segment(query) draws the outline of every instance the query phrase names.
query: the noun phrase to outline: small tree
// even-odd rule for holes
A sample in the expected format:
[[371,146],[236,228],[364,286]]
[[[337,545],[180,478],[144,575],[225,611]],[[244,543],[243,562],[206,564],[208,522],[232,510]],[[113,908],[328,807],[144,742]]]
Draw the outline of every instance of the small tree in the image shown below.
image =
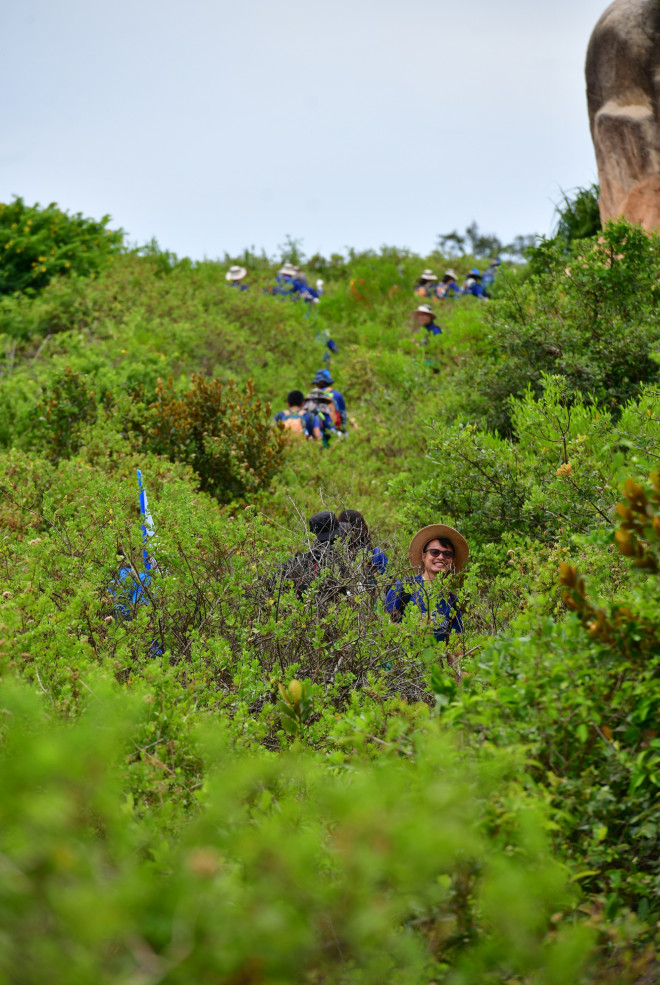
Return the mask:
[[267,487],[279,467],[286,441],[283,429],[272,425],[270,405],[256,397],[253,383],[249,380],[243,392],[232,382],[224,383],[216,379],[210,381],[194,374],[191,387],[180,395],[175,392],[172,380],[158,383],[156,400],[149,408],[144,440],[148,450],[191,465],[199,476],[201,489],[210,493],[221,501],[227,501]]
[[111,218],[107,214],[99,221],[85,218],[79,213],[71,215],[59,209],[54,202],[43,208],[38,205],[27,206],[19,196],[10,204],[0,203],[0,295],[29,290],[39,291],[55,277],[73,273],[88,275],[97,271],[123,248],[123,230],[108,230],[107,225]]

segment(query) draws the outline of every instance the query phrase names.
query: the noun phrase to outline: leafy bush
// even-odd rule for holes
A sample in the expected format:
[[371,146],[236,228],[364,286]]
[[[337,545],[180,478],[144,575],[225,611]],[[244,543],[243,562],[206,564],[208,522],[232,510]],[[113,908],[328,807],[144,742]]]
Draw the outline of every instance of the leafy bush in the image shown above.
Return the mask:
[[558,218],[555,236],[568,246],[573,240],[580,240],[595,236],[601,231],[601,222],[599,204],[600,189],[596,183],[586,188],[578,188],[571,198],[564,192],[562,204],[555,207]]
[[528,616],[522,617],[512,635],[492,642],[481,661],[480,672],[487,689],[457,694],[450,715],[481,740],[508,747],[522,741],[528,750],[536,780],[547,788],[561,842],[575,859],[584,886],[602,902],[611,917],[624,905],[632,905],[643,919],[656,920],[660,911],[660,841],[660,740],[656,729],[660,714],[660,592],[660,476],[653,475],[653,489],[648,492],[630,479],[626,484],[627,502],[617,508],[622,521],[616,533],[617,548],[647,574],[635,578],[619,598],[603,607],[587,599],[585,580],[573,565],[563,562],[559,569],[565,604],[574,613],[558,623],[551,619],[531,623]]
[[172,381],[158,383],[156,400],[149,409],[145,426],[139,425],[145,446],[153,452],[167,456],[172,461],[180,461],[190,465],[200,478],[200,488],[222,501],[227,501],[267,487],[279,468],[286,443],[286,438],[281,427],[273,427],[270,406],[255,395],[254,383],[249,380],[243,393],[233,382],[225,383],[193,375],[190,388],[179,395],[175,392]]
[[572,393],[564,378],[541,375],[542,394],[536,399],[531,390],[509,403],[514,442],[469,424],[432,426],[429,442],[429,456],[437,468],[426,481],[416,484],[407,509],[413,523],[422,523],[425,516],[446,516],[460,524],[467,536],[481,544],[534,536],[545,542],[587,532],[600,524],[610,525],[617,500],[617,487],[629,467],[624,447],[638,445],[646,449],[639,466],[646,469],[652,460],[648,445],[658,444],[653,418],[659,406],[657,394],[650,390],[644,393],[643,413],[637,401],[627,404],[617,425],[608,413],[584,401],[582,395]]
[[53,203],[45,207],[26,205],[19,196],[10,204],[0,203],[0,248],[3,252],[0,267],[0,295],[28,290],[39,291],[55,277],[70,274],[88,275],[98,271],[123,247],[123,232],[108,230],[109,216],[105,216],[99,221],[84,218],[80,213],[72,215],[62,211]]
[[658,312],[660,308],[660,284],[656,276],[660,265],[660,239],[623,220],[608,223],[597,241],[574,241],[568,255],[553,240],[537,247],[537,259],[546,271],[518,286],[511,280],[506,291],[489,308],[492,352],[475,379],[477,400],[470,403],[473,413],[480,414],[489,428],[511,435],[509,397],[521,395],[529,387],[539,395],[543,373],[563,375],[571,390],[617,413],[619,406],[638,395],[641,383],[658,380],[659,365],[652,356],[658,344]]
[[433,981],[451,983],[502,980],[550,985],[582,980],[594,934],[561,918],[576,899],[564,869],[549,855],[541,816],[521,794],[507,799],[507,824],[497,832],[483,823],[482,797],[507,778],[503,761],[484,770],[461,761],[434,729],[419,738],[414,756],[385,756],[377,770],[356,762],[348,775],[329,771],[310,756],[235,755],[224,728],[204,728],[197,747],[210,766],[205,784],[196,790],[199,808],[178,840],[163,838],[155,817],[142,819],[122,796],[122,779],[134,759],[158,760],[159,744],[145,740],[142,723],[150,718],[155,696],[148,687],[119,701],[99,676],[89,682],[95,697],[80,721],[67,727],[54,723],[33,694],[3,684],[3,749],[0,761],[0,848],[8,870],[0,886],[0,910],[7,939],[0,953],[0,972],[5,980],[34,985],[48,979],[105,985],[156,977],[166,985],[203,981],[365,983]]
[[[79,449],[82,439],[82,429],[97,418],[97,400],[95,392],[89,386],[85,378],[68,367],[63,372],[53,377],[41,399],[30,413],[27,438],[28,442],[39,449],[45,456],[55,462],[74,453]],[[110,394],[105,394],[106,403],[110,400]]]

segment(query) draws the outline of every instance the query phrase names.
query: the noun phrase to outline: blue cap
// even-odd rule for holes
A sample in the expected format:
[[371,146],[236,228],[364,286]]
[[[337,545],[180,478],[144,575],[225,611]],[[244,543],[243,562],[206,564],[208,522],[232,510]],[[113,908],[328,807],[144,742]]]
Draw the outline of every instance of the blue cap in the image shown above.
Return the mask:
[[328,384],[332,384],[334,381],[328,369],[323,368],[317,371],[312,382],[317,383],[322,382]]
[[480,277],[481,276],[480,272],[478,268],[471,268],[469,272],[471,275]]

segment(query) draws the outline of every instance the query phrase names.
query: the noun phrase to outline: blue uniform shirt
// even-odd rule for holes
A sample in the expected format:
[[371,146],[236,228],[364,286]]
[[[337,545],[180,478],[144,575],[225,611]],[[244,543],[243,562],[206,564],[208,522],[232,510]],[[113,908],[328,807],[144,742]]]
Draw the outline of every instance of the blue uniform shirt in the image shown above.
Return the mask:
[[300,297],[304,300],[310,302],[319,298],[318,292],[303,281],[299,279],[284,275],[278,275],[275,279],[275,284],[271,289],[271,293],[276,295],[293,297],[295,298]]
[[[416,575],[413,581],[419,587],[415,588],[413,582],[408,586],[401,581],[397,581],[388,591],[385,603],[385,610],[393,616],[396,621],[400,621],[406,606],[404,595],[410,596],[408,601],[416,605],[424,615],[428,612],[427,597],[424,587],[425,583],[422,575]],[[442,598],[437,601],[431,617],[434,627],[433,634],[437,642],[446,642],[450,632],[462,633],[464,630],[462,618],[458,604],[458,598],[453,592],[449,592],[447,599]]]
[[388,556],[378,547],[374,547],[371,556],[371,564],[379,574],[384,574],[388,564]]

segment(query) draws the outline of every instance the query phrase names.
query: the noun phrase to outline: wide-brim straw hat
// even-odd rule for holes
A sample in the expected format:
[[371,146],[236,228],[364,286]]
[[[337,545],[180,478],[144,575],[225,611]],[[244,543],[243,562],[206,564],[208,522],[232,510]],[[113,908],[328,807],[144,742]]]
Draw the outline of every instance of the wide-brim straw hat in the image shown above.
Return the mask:
[[285,263],[280,270],[279,273],[282,276],[287,276],[296,277],[298,274],[298,269],[290,263]]
[[412,313],[415,315],[422,314],[434,316],[434,312],[431,306],[423,304],[417,307]]
[[438,279],[437,275],[430,269],[425,269],[420,276],[420,279],[423,280],[437,281]]
[[225,276],[227,281],[242,280],[247,274],[247,269],[236,265],[235,266],[231,266]]
[[450,277],[454,280],[457,280],[457,276],[456,272],[451,269],[447,269],[449,270],[445,271],[444,278]]
[[431,540],[442,538],[448,539],[452,544],[455,553],[454,560],[454,572],[460,572],[464,568],[468,560],[469,550],[467,542],[459,532],[452,527],[442,524],[434,524],[423,527],[413,538],[409,548],[409,560],[416,573],[420,573],[422,568],[422,556],[424,546]]

